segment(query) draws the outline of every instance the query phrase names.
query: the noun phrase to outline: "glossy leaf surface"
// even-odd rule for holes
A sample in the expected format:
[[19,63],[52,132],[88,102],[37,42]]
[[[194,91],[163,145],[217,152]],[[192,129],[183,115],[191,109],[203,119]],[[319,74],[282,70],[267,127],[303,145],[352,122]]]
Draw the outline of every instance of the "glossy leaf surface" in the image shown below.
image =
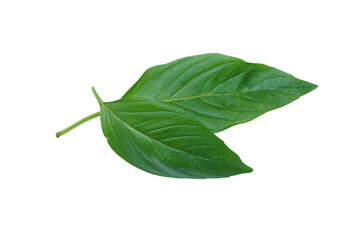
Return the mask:
[[195,119],[191,117],[179,108],[160,101],[145,101],[123,100],[103,103],[99,98],[101,108],[100,115],[103,132],[111,148],[121,157],[131,164],[147,172],[163,176],[181,178],[217,178],[226,177],[242,173],[252,172],[251,168],[242,163],[239,157],[232,151],[217,137],[208,129]]
[[123,99],[139,98],[156,99],[178,106],[197,119],[213,132],[219,132],[233,125],[249,121],[271,110],[284,106],[316,88],[317,86],[308,82],[297,79],[291,75],[272,67],[261,64],[249,63],[236,58],[214,53],[183,58],[170,63],[153,67],[147,70],[131,89],[124,95]]

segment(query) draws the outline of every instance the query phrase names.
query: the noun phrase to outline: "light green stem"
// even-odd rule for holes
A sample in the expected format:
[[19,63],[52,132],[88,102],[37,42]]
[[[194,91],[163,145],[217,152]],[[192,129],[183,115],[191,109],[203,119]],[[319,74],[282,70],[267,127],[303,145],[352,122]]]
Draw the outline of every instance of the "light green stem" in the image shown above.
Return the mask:
[[68,132],[82,124],[90,120],[99,116],[100,116],[100,112],[96,112],[96,113],[90,115],[82,119],[66,128],[61,131],[60,131],[56,133],[56,137],[58,138]]
[[[96,113],[90,115],[82,119],[66,128],[61,131],[60,131],[56,133],[56,137],[58,138],[63,135],[75,128],[84,123],[90,120],[99,116],[100,116],[100,112],[96,112]],[[104,103],[103,102],[97,93],[94,87],[92,87],[93,94],[94,94],[100,105]]]

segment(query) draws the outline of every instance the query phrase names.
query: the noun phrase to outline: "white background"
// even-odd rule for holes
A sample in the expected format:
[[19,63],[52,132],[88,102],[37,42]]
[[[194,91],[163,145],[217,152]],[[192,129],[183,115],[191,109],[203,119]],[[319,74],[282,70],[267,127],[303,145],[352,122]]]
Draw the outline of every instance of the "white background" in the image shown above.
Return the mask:
[[[360,18],[358,1],[259,1],[63,1],[29,1],[3,0],[0,4],[0,79],[1,83],[0,154],[0,239],[108,239],[248,239],[287,239],[339,239],[360,240],[360,206],[359,185],[360,181],[359,126],[359,54],[359,28]],[[54,133],[87,115],[99,110],[98,104],[91,92],[91,86],[95,86],[104,101],[119,99],[147,68],[186,56],[209,52],[217,52],[276,67],[297,77],[319,85],[319,88],[287,106],[268,113],[251,122],[236,126],[217,135],[247,163],[254,168],[254,172],[223,179],[208,180],[174,179],[155,176],[136,169],[117,156],[110,148],[103,136],[98,117],[57,140]]]

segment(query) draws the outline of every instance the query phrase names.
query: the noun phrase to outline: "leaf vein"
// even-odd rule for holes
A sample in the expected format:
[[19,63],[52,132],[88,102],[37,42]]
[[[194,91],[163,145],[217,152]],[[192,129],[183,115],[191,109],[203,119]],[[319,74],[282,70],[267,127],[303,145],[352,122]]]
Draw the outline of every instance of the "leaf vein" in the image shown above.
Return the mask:
[[244,74],[253,70],[254,69],[249,69],[247,70],[242,72],[233,77],[230,78],[222,82],[218,85],[214,87],[214,88],[209,91],[209,93],[211,93],[220,87],[224,84],[231,80],[232,80]]
[[224,117],[220,117],[212,114],[208,114],[196,111],[195,110],[185,106],[177,103],[175,101],[175,104],[190,111],[194,113],[208,117],[212,117],[220,119],[230,120],[233,121],[238,121],[235,119]]
[[179,89],[174,93],[172,95],[170,98],[171,99],[177,95],[175,94],[177,94],[185,87],[195,79],[202,75],[207,74],[209,72],[214,70],[214,69],[222,67],[228,64],[234,63],[238,63],[235,61],[231,61],[229,62],[223,63],[216,65],[197,75],[192,78],[188,81]]

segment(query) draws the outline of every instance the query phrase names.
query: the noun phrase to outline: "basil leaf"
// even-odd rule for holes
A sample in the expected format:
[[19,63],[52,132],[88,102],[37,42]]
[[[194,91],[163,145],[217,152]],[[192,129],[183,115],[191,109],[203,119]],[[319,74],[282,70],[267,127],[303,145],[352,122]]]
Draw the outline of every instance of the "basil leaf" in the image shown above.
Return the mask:
[[169,104],[159,101],[120,100],[112,102],[102,102],[100,98],[96,95],[99,101],[101,109],[100,114],[102,129],[107,140],[112,149],[121,157],[134,166],[150,173],[163,176],[181,178],[217,178],[226,177],[242,173],[252,172],[252,169],[244,164],[236,154],[232,151],[217,137],[214,134],[195,119],[191,117],[182,110]]
[[297,79],[291,75],[272,67],[261,64],[249,63],[233,57],[213,53],[188,57],[177,60],[170,63],[153,67],[147,70],[131,89],[124,95],[123,99],[139,98],[156,99],[178,106],[197,119],[214,133],[221,131],[233,125],[249,121],[269,111],[283,106],[295,100],[301,96],[315,89],[317,86],[311,83]]
[[248,63],[239,59],[219,54],[205,54],[180,59],[170,63],[153,67],[147,70],[129,91],[119,100],[112,102],[103,102],[93,88],[94,93],[100,105],[100,112],[92,114],[56,133],[57,138],[61,136],[87,121],[100,116],[103,133],[112,149],[121,157],[131,164],[147,172],[162,176],[182,178],[220,178],[253,171],[243,163],[237,155],[232,151],[218,138],[214,134],[233,125],[249,121],[269,111],[287,104],[315,89],[316,85],[303,81],[275,68],[260,64]]

